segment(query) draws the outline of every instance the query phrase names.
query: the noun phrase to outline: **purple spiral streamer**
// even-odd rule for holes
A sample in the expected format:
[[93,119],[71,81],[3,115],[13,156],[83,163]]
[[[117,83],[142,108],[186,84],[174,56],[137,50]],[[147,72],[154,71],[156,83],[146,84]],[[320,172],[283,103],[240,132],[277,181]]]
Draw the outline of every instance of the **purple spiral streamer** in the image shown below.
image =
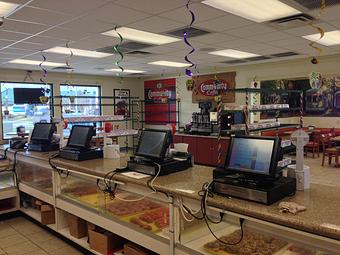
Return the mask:
[[39,67],[42,71],[42,77],[40,78],[40,82],[44,84],[46,84],[45,78],[46,78],[48,73],[46,69],[43,67],[43,63],[47,60],[45,56],[44,56],[42,51],[42,56],[43,60],[42,61],[39,65]]
[[[195,49],[188,40],[188,31],[186,31],[183,34],[184,38],[184,42],[191,48],[190,52],[187,54],[186,54],[184,58],[186,62],[190,64],[190,66],[189,67],[185,69],[185,74],[190,77],[194,76],[193,75],[192,71],[189,69],[194,67],[197,72],[197,65],[189,59],[189,56],[195,52]],[[189,28],[188,30],[191,28],[195,21],[196,20],[195,15],[191,9],[190,9],[189,5],[191,1],[192,0],[188,0],[186,6],[186,8],[189,12],[191,16],[191,21],[188,27]]]
[[122,36],[117,30],[118,27],[116,25],[114,29],[115,31],[119,37],[119,42],[113,47],[115,56],[119,56],[119,59],[115,61],[115,65],[122,71],[116,75],[120,76],[124,71],[124,68],[122,67],[120,63],[123,61],[124,57],[123,53],[120,49],[120,47],[123,41],[123,37]]

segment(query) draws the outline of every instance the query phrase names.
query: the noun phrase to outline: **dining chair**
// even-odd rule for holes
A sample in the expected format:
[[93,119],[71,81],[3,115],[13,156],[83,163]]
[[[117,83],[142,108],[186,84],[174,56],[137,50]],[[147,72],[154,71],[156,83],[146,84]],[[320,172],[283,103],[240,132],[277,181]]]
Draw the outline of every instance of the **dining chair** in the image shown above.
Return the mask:
[[331,140],[330,141],[330,137],[328,134],[325,134],[321,135],[321,141],[323,152],[322,162],[322,166],[324,166],[324,162],[326,157],[328,157],[328,163],[329,165],[333,162],[332,161],[333,156],[335,159],[336,167],[340,166],[339,165],[339,159],[340,149],[334,146]]

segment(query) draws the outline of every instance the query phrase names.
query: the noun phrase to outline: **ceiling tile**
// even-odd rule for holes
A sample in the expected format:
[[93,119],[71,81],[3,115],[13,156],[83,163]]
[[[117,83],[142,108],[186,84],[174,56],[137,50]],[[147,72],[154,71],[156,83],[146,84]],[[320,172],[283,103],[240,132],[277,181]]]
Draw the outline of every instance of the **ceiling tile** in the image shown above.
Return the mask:
[[197,22],[197,26],[213,31],[219,32],[228,30],[229,29],[246,26],[248,25],[255,24],[255,23],[237,16],[229,14],[224,14],[223,16],[216,18],[215,16],[214,18],[204,22]]
[[25,55],[26,54],[16,54],[8,53],[4,53],[0,51],[0,58],[11,59],[19,58]]
[[113,3],[110,3],[98,9],[94,12],[92,14],[87,21],[87,22],[92,19],[95,18],[101,21],[111,23],[111,28],[112,28],[116,25],[125,25],[150,17],[150,15],[145,13],[117,5]]
[[18,32],[31,34],[35,34],[48,28],[48,26],[40,24],[33,24],[21,21],[12,20],[10,19],[6,19],[4,23],[0,28],[0,31],[3,30]]
[[170,47],[162,46],[155,46],[153,47],[148,47],[145,51],[157,54],[165,54],[175,51],[175,49]]
[[[339,19],[340,7],[340,5],[333,5],[335,6],[328,7],[327,6],[322,14],[321,19],[326,21]],[[316,10],[309,12],[309,14],[315,17],[319,14],[319,9],[316,9]]]
[[52,37],[60,39],[63,39],[71,41],[77,41],[88,37],[92,34],[76,30],[61,28],[60,28],[57,27],[40,34],[40,36],[45,36]]
[[180,7],[184,6],[185,3],[181,0],[174,0],[168,1],[170,0],[143,0],[145,1],[137,0],[119,0],[115,2],[122,6],[152,14],[157,14],[170,10]]
[[[196,20],[195,21],[194,26],[198,25],[202,22],[212,19],[226,15],[224,14],[226,13],[218,10],[202,4],[195,3],[190,5],[190,8],[195,15]],[[191,21],[191,15],[190,13],[186,8],[184,4],[180,8],[160,14],[159,16],[168,18],[173,20],[182,22],[188,25]]]
[[241,27],[234,29],[229,29],[225,31],[228,34],[240,37],[247,37],[255,35],[268,33],[275,32],[276,30],[268,26],[260,24],[254,24],[243,27]]
[[97,8],[110,1],[106,0],[67,0],[67,2],[59,0],[34,0],[33,2],[28,5],[31,6],[39,8],[46,9],[56,12],[65,13],[73,15],[77,15],[90,11],[92,11]]
[[255,42],[250,40],[242,39],[237,39],[233,40],[221,43],[216,43],[215,45],[223,48],[222,49],[232,48],[241,46],[245,46],[250,45],[257,42]]
[[11,41],[7,41],[6,39],[6,41],[2,40],[0,40],[0,49],[7,46],[8,45],[12,43]]
[[42,44],[38,43],[31,43],[26,41],[22,41],[24,42],[17,43],[12,47],[18,48],[30,50],[34,50],[38,51],[42,50],[44,46]]
[[[305,26],[289,29],[281,31],[289,34],[297,36],[302,36],[304,35],[315,34],[319,32],[313,27],[308,25]],[[328,31],[336,30],[337,29],[333,26],[326,23],[320,23],[316,25],[322,28],[325,32]]]
[[116,45],[119,41],[119,40],[120,39],[102,35],[96,35],[89,37],[75,42],[70,44],[70,47],[75,48],[91,50],[93,50],[110,46]]
[[98,34],[107,31],[113,28],[114,26],[112,23],[102,22],[94,18],[93,15],[88,15],[83,17],[82,17],[73,21],[71,21],[59,27],[81,32],[94,33]]
[[55,25],[66,21],[67,20],[72,18],[72,16],[64,14],[62,14],[33,7],[24,7],[10,16],[11,19],[13,19],[21,21],[33,22],[46,25]]
[[283,39],[287,39],[292,37],[291,35],[283,32],[277,31],[276,32],[272,32],[264,34],[259,34],[251,36],[247,36],[243,38],[259,42],[267,42],[279,40]]
[[129,24],[128,27],[129,27],[155,33],[161,33],[183,27],[186,24],[182,23],[181,23],[165,18],[155,16],[133,23]]
[[300,47],[300,45],[308,47],[308,44],[311,42],[307,40],[299,37],[291,37],[291,38],[268,42],[268,44],[275,46],[284,47],[295,47],[299,45]]
[[56,46],[58,46],[65,45],[67,42],[67,40],[58,38],[47,37],[41,36],[35,36],[31,38],[30,38],[24,42],[28,42],[42,44],[43,48],[43,50],[46,49]]
[[2,39],[11,40],[18,41],[16,40],[21,40],[30,36],[30,34],[18,33],[9,31],[1,30],[0,31],[0,40]]
[[195,41],[206,44],[213,44],[220,43],[228,41],[237,39],[237,38],[233,36],[220,33],[213,33],[205,35],[196,37],[191,39],[191,40],[195,42]]
[[36,52],[35,50],[22,49],[20,48],[10,47],[0,51],[1,53],[10,54],[21,55],[30,54]]

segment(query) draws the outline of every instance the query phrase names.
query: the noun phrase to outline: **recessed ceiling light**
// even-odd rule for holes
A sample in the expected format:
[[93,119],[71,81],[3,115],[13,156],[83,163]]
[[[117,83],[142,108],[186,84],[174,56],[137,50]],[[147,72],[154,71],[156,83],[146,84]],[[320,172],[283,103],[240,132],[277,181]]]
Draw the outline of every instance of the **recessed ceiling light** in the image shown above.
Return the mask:
[[318,42],[316,43],[321,44],[327,46],[337,45],[340,44],[340,30],[337,30],[333,31],[325,32],[324,36],[320,40],[320,33],[310,35],[302,36],[304,38],[308,40]]
[[[147,71],[136,70],[128,69],[124,69],[123,73],[143,73]],[[117,72],[122,72],[121,69],[115,68],[113,69],[107,69],[104,71]]]
[[151,44],[158,45],[166,44],[176,42],[182,40],[177,38],[172,37],[144,31],[130,28],[126,27],[121,27],[116,30],[118,31],[112,30],[102,33],[104,35],[111,36],[119,38],[119,36],[116,32],[120,33],[123,38],[128,40],[145,43]]
[[147,64],[156,65],[162,66],[177,67],[186,67],[190,66],[190,64],[177,62],[167,61],[154,61],[156,62],[151,62]]
[[102,58],[110,56],[114,55],[113,54],[105,53],[94,51],[84,50],[71,48],[63,47],[55,47],[45,50],[45,52],[61,54],[70,55],[72,50],[73,55],[78,56],[93,58]]
[[213,7],[253,21],[258,22],[263,22],[267,21],[281,18],[294,15],[302,12],[288,5],[277,0],[242,0],[203,0],[202,3]]
[[247,58],[255,57],[260,56],[260,55],[252,53],[246,52],[230,49],[225,49],[227,50],[222,50],[210,52],[208,54],[216,55],[221,56],[227,57],[240,59]]
[[15,59],[8,62],[9,63],[16,64],[33,65],[40,65],[41,62],[42,64],[42,66],[56,67],[63,66],[66,64],[64,63],[50,62],[46,61],[42,63],[42,61],[31,60],[23,59]]
[[11,3],[0,1],[0,17],[6,17],[12,13],[15,9],[19,7],[19,5],[17,4]]

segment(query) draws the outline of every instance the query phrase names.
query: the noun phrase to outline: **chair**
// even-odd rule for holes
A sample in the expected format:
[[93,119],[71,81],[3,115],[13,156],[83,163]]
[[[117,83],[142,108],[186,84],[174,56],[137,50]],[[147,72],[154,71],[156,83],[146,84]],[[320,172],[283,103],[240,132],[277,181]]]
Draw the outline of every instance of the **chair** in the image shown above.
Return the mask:
[[313,141],[308,142],[304,147],[304,149],[307,157],[308,150],[309,151],[311,151],[313,156],[312,155],[313,159],[315,157],[315,153],[317,153],[318,158],[319,157],[320,147],[320,136],[318,133],[316,136],[315,134]]
[[339,159],[340,149],[336,147],[334,147],[332,141],[330,141],[330,136],[326,134],[322,134],[324,135],[321,135],[321,141],[323,150],[322,165],[323,166],[324,166],[324,162],[326,157],[328,157],[328,163],[330,166],[333,156],[335,159],[336,167],[340,166],[339,165]]

